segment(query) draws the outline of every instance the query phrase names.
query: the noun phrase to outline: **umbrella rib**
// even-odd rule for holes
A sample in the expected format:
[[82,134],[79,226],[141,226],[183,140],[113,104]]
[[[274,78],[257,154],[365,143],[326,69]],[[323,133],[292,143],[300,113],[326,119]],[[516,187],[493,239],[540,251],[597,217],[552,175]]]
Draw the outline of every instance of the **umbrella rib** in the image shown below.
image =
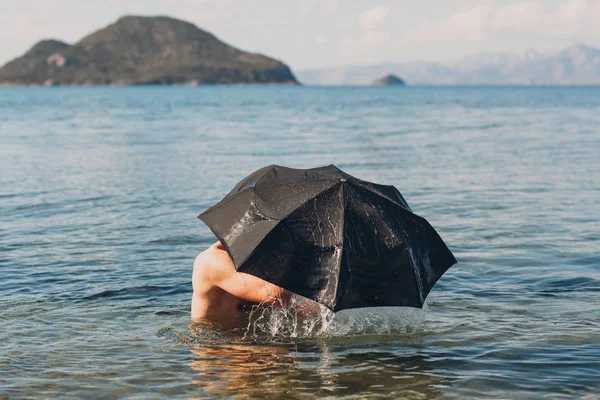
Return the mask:
[[[412,262],[412,267],[415,278],[415,284],[421,305],[422,306],[424,302],[423,295],[423,287],[421,275],[416,264],[415,259],[412,253],[409,254]],[[384,199],[389,202],[396,206],[400,205],[397,202],[393,201],[387,197],[383,196],[378,193],[371,190],[367,187],[360,185],[360,187],[368,191],[379,198]],[[408,235],[400,234],[393,224],[389,224],[386,222],[386,224],[390,230],[394,232],[398,237],[402,237],[406,240],[409,239]],[[406,210],[401,207],[403,211],[410,214],[420,221],[425,221],[425,219],[415,214],[411,211]],[[376,207],[374,207],[374,211],[381,217],[383,217],[380,210]],[[387,220],[384,218],[380,219],[385,222]]]
[[318,192],[313,196],[300,204],[293,210],[279,220],[281,221],[289,217],[293,212],[307,204],[310,201],[319,196],[325,192],[331,189],[332,189],[336,182],[332,182],[334,183],[330,186],[325,188]]
[[271,163],[270,168],[267,168],[264,174],[263,174],[258,178],[255,181],[255,186],[271,171],[277,167],[279,166],[272,164]]
[[315,194],[315,195],[299,205],[297,208],[291,211],[286,215],[279,219],[273,218],[273,219],[278,221],[272,228],[258,244],[253,251],[248,254],[237,266],[239,268],[255,253],[258,247],[271,232],[278,227],[281,222],[291,215],[294,211],[308,203],[311,200],[325,192],[331,189],[334,185],[326,188],[322,190]]
[[227,197],[223,199],[218,203],[208,209],[199,215],[198,218],[201,216],[219,209],[230,202],[237,198],[239,194],[244,193],[249,190],[254,188],[250,187],[247,187],[242,190],[230,196],[229,198]]
[[408,209],[408,210],[404,208],[404,205],[402,205],[395,201],[370,189],[370,188],[366,186],[360,185],[361,188],[366,190],[370,192],[372,194],[391,203],[396,206],[402,206],[401,208],[403,212],[407,213],[415,217],[422,222],[427,220],[422,217],[414,213],[412,210]]
[[[318,221],[312,226],[311,227],[311,236],[314,240],[315,238],[315,230],[316,226],[322,221]],[[323,191],[314,196],[311,200],[313,200],[317,198],[319,196],[325,192]],[[332,204],[330,203],[334,200],[332,199],[330,199],[327,205]],[[329,188],[329,189],[333,188],[333,186]],[[316,203],[315,205],[315,211],[316,209]],[[309,200],[304,204],[308,203]],[[297,209],[300,208],[299,206]]]
[[235,193],[230,196],[231,197],[227,196],[220,202],[211,207],[198,216],[198,218],[203,215],[211,211],[218,210],[224,205],[237,198],[240,193],[243,193],[250,189],[254,189],[255,185],[271,171],[275,165],[268,166],[272,168],[266,168],[266,171],[258,178],[253,182],[256,182],[254,186],[248,186],[241,190]]
[[[373,190],[370,186],[363,184],[363,181],[357,180],[356,184],[362,188],[372,193],[393,203],[402,207],[407,207],[408,211],[412,212],[405,199],[404,198],[404,203],[396,201],[396,200],[390,198],[386,195],[383,195]],[[394,186],[390,186],[380,185],[378,186],[385,187],[389,187],[394,189],[397,190]]]
[[[423,284],[421,274],[418,267],[417,263],[411,248],[412,245],[407,247],[408,251],[412,264],[412,268],[414,275],[415,279],[414,279],[417,292],[422,307],[424,302],[423,295]],[[385,223],[390,230],[396,234],[396,236],[405,238],[403,240],[410,240],[409,235],[401,235],[394,225],[395,224],[388,224],[387,222]],[[379,196],[379,197],[390,201],[386,196],[380,196],[377,192],[369,191],[372,193]],[[424,220],[423,218],[411,212],[409,212],[420,220]],[[374,210],[382,217],[381,211],[377,208]],[[384,218],[380,219],[385,222],[387,220]],[[396,205],[398,203],[392,202]]]
[[[415,260],[414,255],[411,253],[410,255],[413,262],[413,269],[415,276],[415,283],[421,304],[421,308],[424,303],[425,299],[423,297],[423,283],[420,271],[417,266]],[[428,221],[424,218],[416,214],[410,210],[406,210],[401,207],[403,211],[410,214],[417,220],[423,224],[430,225]],[[398,205],[395,201],[393,201],[386,196],[383,196],[378,193],[371,190],[367,187],[360,185],[371,193],[393,204]],[[398,232],[393,226],[387,225],[399,236],[403,236],[398,234]],[[380,214],[379,210],[376,211]]]
[[342,262],[345,247],[346,239],[345,229],[346,209],[346,192],[345,185],[341,183],[340,188],[341,193],[341,197],[343,204],[343,208],[341,225],[342,229],[342,242],[341,246],[339,259],[337,267],[338,273],[338,277],[334,297],[335,304],[333,306],[334,310],[337,304],[337,299],[340,285],[340,281],[339,276],[341,274]]

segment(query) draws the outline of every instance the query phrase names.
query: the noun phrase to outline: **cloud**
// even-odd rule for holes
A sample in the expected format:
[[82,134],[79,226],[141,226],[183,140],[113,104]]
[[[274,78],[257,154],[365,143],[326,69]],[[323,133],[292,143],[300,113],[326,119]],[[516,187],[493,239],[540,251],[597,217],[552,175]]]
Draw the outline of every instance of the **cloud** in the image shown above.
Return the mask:
[[600,0],[570,0],[561,2],[557,4],[539,0],[515,2],[507,4],[501,6],[489,0],[473,7],[460,9],[445,19],[424,21],[415,29],[405,34],[404,42],[433,42],[482,41],[498,39],[515,39],[524,40],[534,38],[580,40],[588,36],[600,35]]
[[324,35],[317,36],[316,43],[321,44],[327,43],[328,41],[328,37]]
[[[167,12],[154,12],[151,14],[163,14],[178,18],[196,25],[202,29],[208,30],[218,35],[222,31],[214,29],[223,23],[228,23],[231,16],[231,10],[233,7],[232,0],[180,0],[177,7],[171,7],[171,10]],[[260,4],[256,6],[257,11],[260,6]],[[168,4],[162,2],[161,6]],[[120,1],[118,0],[109,0],[112,1]]]
[[359,20],[362,31],[357,41],[352,43],[357,47],[361,47],[368,48],[380,45],[388,41],[390,36],[388,33],[379,29],[374,29],[386,19],[390,11],[389,7],[380,5],[377,5],[361,13],[359,17]]
[[328,13],[331,13],[337,11],[338,7],[338,0],[322,0],[322,3],[324,3],[324,11]]
[[[309,5],[310,8],[315,8],[325,13],[332,13],[337,11],[339,7],[339,0],[310,0]],[[307,0],[303,0],[304,3]]]
[[359,41],[360,45],[367,46],[375,46],[380,45],[386,43],[389,39],[389,35],[387,32],[379,31],[368,31],[359,37]]
[[368,29],[372,28],[376,26],[384,20],[388,15],[390,10],[388,6],[377,5],[361,13],[359,17],[360,26],[363,28]]
[[517,32],[523,34],[542,34],[551,37],[561,37],[577,35],[600,34],[600,0],[569,0],[557,5],[539,1],[530,1],[507,6],[490,12],[488,16],[491,30],[501,32]]

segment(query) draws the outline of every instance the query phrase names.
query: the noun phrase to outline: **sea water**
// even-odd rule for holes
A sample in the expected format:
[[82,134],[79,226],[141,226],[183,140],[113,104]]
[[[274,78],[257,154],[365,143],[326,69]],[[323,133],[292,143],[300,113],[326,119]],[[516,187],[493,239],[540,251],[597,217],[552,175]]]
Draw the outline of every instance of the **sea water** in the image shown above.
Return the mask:
[[[600,88],[450,87],[365,88],[353,87],[205,87],[69,88],[1,88],[0,97],[0,397],[267,398],[596,398],[600,387]],[[361,179],[397,186],[415,212],[429,220],[459,259],[431,291],[425,310],[389,308],[344,311],[334,315],[324,309],[320,317],[307,321],[283,310],[255,309],[249,326],[234,334],[189,325],[192,263],[196,255],[216,240],[196,216],[223,197],[243,176],[269,163],[307,169],[332,163]]]

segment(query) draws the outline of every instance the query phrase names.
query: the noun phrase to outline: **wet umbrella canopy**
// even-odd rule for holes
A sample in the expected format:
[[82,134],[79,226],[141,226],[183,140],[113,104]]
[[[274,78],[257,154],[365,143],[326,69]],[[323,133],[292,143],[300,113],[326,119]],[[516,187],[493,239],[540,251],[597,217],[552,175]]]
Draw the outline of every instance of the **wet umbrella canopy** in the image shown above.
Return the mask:
[[414,214],[396,187],[375,184],[357,179],[333,166],[302,170],[272,165],[258,170],[239,182],[225,198],[199,216],[209,227],[225,247],[238,271],[252,274],[295,293],[318,302],[335,311],[351,308],[385,306],[400,306],[421,307],[434,284],[456,260],[441,238],[426,220]]

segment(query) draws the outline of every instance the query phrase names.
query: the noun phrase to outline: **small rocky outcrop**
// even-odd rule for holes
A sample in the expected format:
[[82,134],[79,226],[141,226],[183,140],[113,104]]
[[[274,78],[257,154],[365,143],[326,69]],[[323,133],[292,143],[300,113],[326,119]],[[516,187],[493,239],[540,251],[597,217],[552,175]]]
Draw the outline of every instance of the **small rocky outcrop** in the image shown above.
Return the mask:
[[370,84],[373,86],[405,86],[406,84],[404,80],[397,76],[393,74],[389,74],[385,76],[375,80]]

